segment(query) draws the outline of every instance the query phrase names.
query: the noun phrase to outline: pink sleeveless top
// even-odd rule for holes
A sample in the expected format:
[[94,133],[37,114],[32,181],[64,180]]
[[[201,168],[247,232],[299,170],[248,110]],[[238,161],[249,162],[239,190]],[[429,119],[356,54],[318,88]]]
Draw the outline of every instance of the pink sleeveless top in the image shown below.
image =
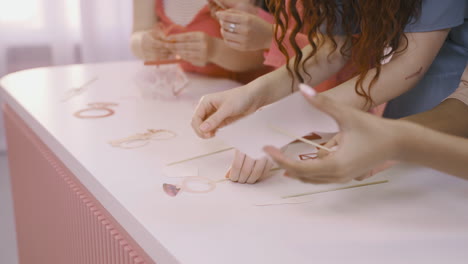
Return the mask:
[[[190,23],[185,26],[179,25],[175,23],[168,17],[166,15],[164,11],[164,4],[162,0],[156,0],[156,13],[159,22],[163,28],[168,29],[167,35],[200,31],[205,33],[212,37],[222,38],[220,31],[220,25],[218,21],[211,16],[209,5],[205,5],[194,17]],[[227,78],[238,81],[242,83],[247,83],[262,75],[274,70],[272,67],[266,66],[259,70],[242,73],[236,73],[223,68],[215,64],[210,63],[203,67],[195,66],[187,62],[179,63],[183,69],[188,72],[192,72],[210,76],[212,77]],[[265,16],[265,11],[261,16]]]

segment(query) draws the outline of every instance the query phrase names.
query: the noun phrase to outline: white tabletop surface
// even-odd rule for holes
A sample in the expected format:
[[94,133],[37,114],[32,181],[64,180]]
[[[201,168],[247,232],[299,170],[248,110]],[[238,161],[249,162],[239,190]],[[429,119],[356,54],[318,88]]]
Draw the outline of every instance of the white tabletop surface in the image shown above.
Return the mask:
[[[244,185],[227,182],[219,183],[213,192],[205,194],[191,194],[182,192],[176,197],[170,197],[162,191],[162,183],[178,183],[181,179],[168,177],[195,170],[202,176],[221,180],[230,164],[233,152],[226,152],[167,168],[164,164],[228,147],[216,139],[205,141],[197,138],[190,128],[191,115],[200,95],[237,86],[234,82],[189,75],[190,84],[179,98],[172,100],[142,100],[134,78],[142,66],[137,62],[120,63],[70,66],[29,70],[12,74],[1,79],[2,97],[24,120],[148,253],[158,263],[413,263],[466,263],[468,256],[468,182],[427,169],[408,166],[399,166],[368,180],[368,182],[387,179],[389,183],[309,196],[295,201],[308,201],[301,204],[259,207],[255,205],[267,201],[277,201],[281,195],[328,189],[337,186],[317,186],[300,183],[281,176],[281,171],[266,181],[253,185]],[[130,150],[113,148],[106,142],[144,131],[149,128],[173,130],[179,135],[176,139],[165,141],[155,141],[143,148]],[[88,102],[118,102],[113,116],[104,119],[86,120],[75,118],[72,113],[85,107]],[[66,102],[59,101],[66,90],[80,85],[93,77],[99,78],[85,93]],[[287,152],[299,152],[308,147],[297,145]]]

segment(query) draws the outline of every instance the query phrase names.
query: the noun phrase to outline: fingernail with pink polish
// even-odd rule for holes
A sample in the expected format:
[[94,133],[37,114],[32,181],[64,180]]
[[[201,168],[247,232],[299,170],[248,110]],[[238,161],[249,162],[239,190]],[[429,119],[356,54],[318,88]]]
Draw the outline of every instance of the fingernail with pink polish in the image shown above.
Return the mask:
[[310,97],[312,97],[316,95],[316,91],[311,87],[305,84],[299,84],[300,91],[304,94]]

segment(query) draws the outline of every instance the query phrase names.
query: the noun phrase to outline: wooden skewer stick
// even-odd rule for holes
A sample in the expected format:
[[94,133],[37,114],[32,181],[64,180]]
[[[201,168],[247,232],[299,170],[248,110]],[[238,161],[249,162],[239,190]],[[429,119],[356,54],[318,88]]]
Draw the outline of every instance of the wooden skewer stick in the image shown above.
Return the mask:
[[228,151],[234,149],[231,147],[229,148],[223,149],[213,152],[197,156],[183,160],[170,163],[166,164],[166,166],[171,166],[182,163],[190,161],[201,158],[209,156],[220,153]]
[[288,132],[277,127],[271,126],[272,125],[268,126],[275,131],[279,133],[292,138],[321,149],[323,149],[329,152],[333,152],[333,150],[331,149],[314,142],[303,138],[304,137],[299,137],[291,134]]
[[383,181],[379,181],[366,183],[355,185],[337,188],[333,188],[333,189],[319,191],[304,193],[292,195],[282,196],[281,198],[283,199],[294,198],[311,195],[320,193],[331,192],[335,191],[348,189],[362,187],[366,186],[379,184],[388,183],[388,180],[381,180]]
[[146,66],[157,65],[172,64],[176,64],[182,62],[182,60],[180,59],[169,59],[167,60],[150,61],[145,61],[144,64]]
[[63,99],[62,98],[62,102],[68,101],[70,99],[74,97],[79,95],[84,92],[87,87],[88,86],[94,82],[98,80],[98,76],[94,77],[83,84],[81,86],[67,90]]

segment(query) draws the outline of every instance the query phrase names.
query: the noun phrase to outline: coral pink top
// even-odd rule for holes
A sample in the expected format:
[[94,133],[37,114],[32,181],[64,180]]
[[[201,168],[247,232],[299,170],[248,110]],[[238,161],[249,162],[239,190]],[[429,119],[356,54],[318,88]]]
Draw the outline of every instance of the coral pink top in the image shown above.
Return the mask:
[[[200,31],[212,36],[210,37],[222,38],[220,31],[220,25],[218,21],[212,17],[209,6],[205,5],[194,17],[190,23],[185,26],[179,25],[175,23],[168,17],[166,15],[164,11],[164,4],[162,0],[156,0],[156,13],[159,23],[163,28],[168,29],[167,35]],[[241,73],[236,73],[223,68],[215,64],[210,63],[203,67],[195,66],[187,62],[179,63],[185,71],[198,73],[214,77],[227,78],[235,80],[244,83],[250,82],[260,76],[269,72],[275,68],[266,66],[262,69]],[[259,10],[259,15],[265,19],[269,16],[272,17],[268,13]]]

